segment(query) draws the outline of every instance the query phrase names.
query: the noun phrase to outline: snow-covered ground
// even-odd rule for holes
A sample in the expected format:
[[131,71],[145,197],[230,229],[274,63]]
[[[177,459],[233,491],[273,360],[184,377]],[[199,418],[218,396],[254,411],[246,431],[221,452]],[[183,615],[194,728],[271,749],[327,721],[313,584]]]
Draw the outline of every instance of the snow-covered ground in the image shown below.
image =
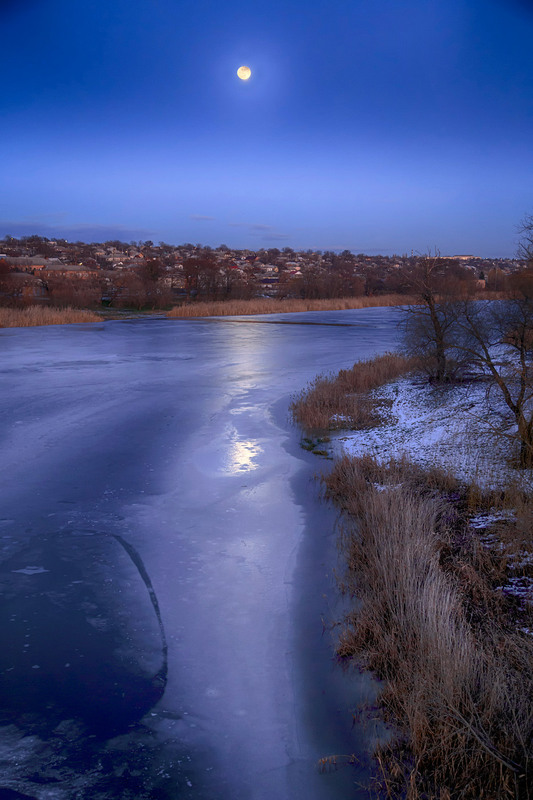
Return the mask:
[[499,487],[507,481],[523,483],[527,487],[533,486],[533,471],[516,471],[508,463],[511,450],[508,436],[514,432],[512,427],[505,430],[505,435],[497,435],[493,428],[499,425],[505,410],[493,389],[490,399],[491,406],[499,416],[488,415],[486,385],[481,383],[436,387],[421,378],[406,377],[379,388],[373,395],[391,404],[389,410],[383,410],[384,424],[374,429],[361,431],[342,431],[331,436],[334,454],[346,453],[354,455],[371,454],[382,460],[403,455],[424,467],[435,466],[449,470],[462,480],[474,480],[483,488]]
[[[420,378],[407,377],[386,385],[375,391],[375,396],[390,403],[390,408],[386,414],[384,424],[371,430],[343,432],[332,435],[333,455],[347,454],[354,455],[372,454],[381,462],[404,455],[410,460],[424,467],[439,467],[451,472],[462,481],[474,481],[483,489],[500,488],[509,484],[519,486],[530,493],[533,489],[533,470],[515,470],[510,465],[511,443],[509,437],[516,430],[511,426],[505,429],[505,435],[498,435],[493,428],[502,427],[505,409],[494,389],[490,396],[491,415],[488,411],[487,387],[482,382],[448,387],[435,387]],[[520,547],[516,552],[509,543],[503,544],[498,535],[498,526],[515,518],[512,510],[493,511],[489,513],[479,514],[470,520],[470,529],[474,535],[478,535],[483,546],[502,554],[508,560],[509,578],[498,590],[517,598],[522,605],[533,603],[533,577],[529,574],[533,565],[533,549]],[[530,629],[523,628],[524,632],[533,633]]]

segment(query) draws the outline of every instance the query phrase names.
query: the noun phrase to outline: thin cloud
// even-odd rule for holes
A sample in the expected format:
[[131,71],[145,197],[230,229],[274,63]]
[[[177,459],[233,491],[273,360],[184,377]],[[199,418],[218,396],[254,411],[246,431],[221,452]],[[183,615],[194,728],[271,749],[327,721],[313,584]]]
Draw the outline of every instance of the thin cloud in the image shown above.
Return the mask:
[[251,231],[267,231],[274,230],[273,226],[264,224],[251,223],[239,222],[231,222],[227,224],[232,227],[238,227],[245,228]]
[[188,217],[192,220],[197,221],[213,221],[217,218],[211,216],[205,215],[201,215],[193,214]]
[[106,225],[86,223],[81,223],[72,225],[58,224],[48,224],[37,220],[7,221],[0,220],[0,236],[12,235],[18,238],[31,235],[39,235],[51,239],[61,239],[99,242],[116,239],[123,241],[127,241],[151,238],[157,235],[157,231],[150,229],[127,227],[119,224],[113,225]]
[[378,254],[393,253],[395,252],[394,248],[384,246],[382,247],[359,247],[356,249],[352,247],[340,248],[341,250],[348,249],[352,252],[357,254],[362,253],[368,255],[374,255]]
[[273,233],[262,237],[262,241],[285,241],[290,238],[288,234],[277,233]]
[[324,245],[321,247],[313,247],[312,250],[321,250],[324,252],[343,252],[344,250],[348,250],[354,254],[374,255],[378,254],[380,255],[389,252],[394,252],[394,250],[389,247],[384,246],[382,247],[366,247],[362,245],[352,246],[344,244],[332,244],[328,245]]
[[55,225],[68,224],[67,222],[69,214],[65,211],[61,212],[54,212],[34,214],[30,216],[24,216],[18,221],[22,224],[26,223],[31,224],[44,224]]
[[232,227],[246,228],[252,235],[257,236],[264,234],[261,238],[262,241],[285,241],[290,238],[289,235],[279,232],[271,225],[259,223],[232,222],[227,224]]

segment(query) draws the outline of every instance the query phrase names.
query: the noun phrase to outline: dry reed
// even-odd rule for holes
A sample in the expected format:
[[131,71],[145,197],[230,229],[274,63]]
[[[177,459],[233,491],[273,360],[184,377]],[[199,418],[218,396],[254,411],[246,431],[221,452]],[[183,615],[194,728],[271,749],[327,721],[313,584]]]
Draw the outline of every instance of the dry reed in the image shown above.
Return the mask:
[[387,353],[369,360],[356,362],[352,368],[340,371],[337,375],[317,376],[291,403],[290,410],[295,421],[307,432],[313,432],[340,429],[364,429],[373,427],[381,423],[384,402],[368,395],[372,390],[414,369],[418,361],[396,353]]
[[69,307],[63,308],[58,308],[46,306],[29,306],[25,308],[0,308],[0,327],[21,327],[93,322],[100,321],[101,317],[90,311],[75,309]]
[[296,299],[258,298],[247,300],[208,301],[198,301],[184,304],[176,307],[167,312],[167,318],[181,318],[215,316],[234,316],[272,314],[314,311],[344,310],[403,305],[414,302],[413,298],[404,295],[392,294],[385,295],[327,299]]
[[528,798],[532,789],[533,681],[531,674],[533,642],[509,624],[509,609],[493,589],[494,581],[500,579],[486,563],[490,556],[479,552],[466,532],[467,491],[450,476],[434,470],[429,476],[403,459],[382,465],[369,458],[344,457],[338,461],[325,481],[328,496],[342,506],[348,520],[341,543],[347,566],[343,589],[358,596],[358,608],[348,615],[339,646],[339,655],[345,659],[354,658],[376,672],[385,682],[381,698],[386,716],[398,726],[398,738],[377,752],[381,769],[380,786],[387,797],[495,799]]

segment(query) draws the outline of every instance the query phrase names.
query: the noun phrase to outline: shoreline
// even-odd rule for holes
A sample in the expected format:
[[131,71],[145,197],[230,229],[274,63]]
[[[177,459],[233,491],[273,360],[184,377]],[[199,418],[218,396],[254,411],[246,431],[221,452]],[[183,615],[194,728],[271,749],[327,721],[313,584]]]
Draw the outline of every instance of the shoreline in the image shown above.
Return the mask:
[[[390,797],[477,797],[488,787],[492,798],[521,797],[532,779],[528,744],[533,731],[525,720],[533,697],[533,683],[525,666],[533,659],[533,471],[519,475],[509,467],[487,470],[503,457],[501,448],[489,450],[489,439],[480,437],[480,397],[466,387],[433,388],[412,376],[397,376],[367,390],[348,388],[349,398],[362,408],[362,415],[345,403],[347,370],[335,377],[318,376],[292,403],[293,417],[303,430],[302,447],[333,459],[332,472],[325,478],[326,496],[342,513],[340,592],[357,603],[338,623],[337,659],[367,670],[385,682],[378,703],[381,718],[394,726],[397,734],[389,744],[376,747],[377,771],[371,788]],[[476,411],[478,426],[467,442],[464,435]],[[326,405],[330,431],[315,410]],[[314,434],[308,421],[319,421]]]
[[[336,544],[336,509],[323,503],[316,493],[316,464],[311,456],[301,450],[294,438],[284,446],[301,464],[289,482],[295,499],[302,511],[303,532],[292,554],[287,580],[290,584],[289,606],[291,623],[290,667],[295,715],[293,721],[295,740],[300,743],[299,759],[307,754],[315,772],[328,773],[324,789],[330,799],[352,797],[354,788],[371,780],[373,744],[386,738],[381,724],[376,721],[362,728],[353,725],[352,708],[355,704],[371,705],[379,692],[374,678],[368,673],[352,673],[333,661],[334,620],[345,603],[338,593],[334,575],[338,556]],[[293,775],[292,796],[298,796],[305,775],[300,771]]]
[[[405,295],[379,295],[370,297],[348,298],[338,298],[330,300],[282,300],[274,298],[239,301],[220,301],[206,302],[200,301],[167,309],[132,310],[112,309],[89,309],[59,308],[41,305],[32,305],[22,308],[0,307],[0,328],[71,324],[110,321],[121,321],[152,318],[165,319],[196,319],[216,317],[247,317],[274,314],[287,314],[317,311],[336,311],[398,306],[410,302],[410,298]],[[267,320],[257,320],[257,323],[263,323]]]
[[[385,294],[379,295],[325,299],[305,299],[254,298],[246,300],[196,301],[175,306],[169,309],[145,309],[141,310],[113,308],[83,309],[42,305],[30,305],[23,308],[0,307],[0,327],[20,327],[97,322],[112,320],[126,320],[151,318],[185,319],[216,317],[241,317],[301,313],[317,311],[340,311],[399,306],[417,303],[416,299],[406,294]],[[476,299],[492,299],[501,293],[478,292]]]
[[414,301],[409,296],[397,294],[385,294],[381,295],[324,299],[310,299],[306,300],[298,298],[283,299],[275,298],[254,298],[247,300],[208,301],[199,301],[175,307],[165,314],[171,319],[219,316],[250,316],[272,314],[299,313],[314,311],[354,310],[369,308],[401,305]]

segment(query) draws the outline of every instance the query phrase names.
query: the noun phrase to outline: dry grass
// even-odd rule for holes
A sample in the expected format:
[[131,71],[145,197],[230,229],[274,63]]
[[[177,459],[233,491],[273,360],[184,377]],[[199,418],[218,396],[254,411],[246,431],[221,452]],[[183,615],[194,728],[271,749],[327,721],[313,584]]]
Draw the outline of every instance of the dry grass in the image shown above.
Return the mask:
[[[356,608],[346,617],[338,647],[340,660],[371,668],[383,681],[381,704],[385,719],[394,725],[398,735],[376,752],[379,771],[373,788],[381,796],[411,800],[498,800],[533,797],[533,676],[533,639],[521,630],[533,629],[533,608],[499,590],[517,570],[516,554],[533,553],[533,498],[518,483],[489,493],[474,482],[464,486],[453,474],[436,468],[428,470],[400,458],[383,464],[370,457],[342,457],[325,480],[327,497],[341,506],[347,520],[340,544],[347,568],[340,588],[359,599]],[[395,354],[387,354],[330,377],[319,376],[292,404],[293,417],[307,431],[336,427],[367,427],[379,423],[379,409],[368,394],[372,389],[418,366]],[[468,527],[472,515],[513,509],[513,514],[495,514],[493,546]],[[533,576],[533,560],[525,559],[521,574]]]
[[414,302],[413,298],[404,295],[390,294],[377,296],[329,299],[317,299],[317,300],[261,298],[246,300],[213,301],[209,302],[200,301],[184,304],[171,309],[166,315],[170,318],[180,318],[235,315],[234,316],[288,313],[312,311],[344,310],[403,305]]
[[45,306],[29,306],[25,308],[0,308],[0,327],[21,327],[78,323],[93,322],[100,321],[101,317],[90,311],[75,309],[69,307],[63,308],[57,308]]
[[383,409],[384,402],[371,397],[367,394],[374,389],[414,369],[418,362],[414,359],[408,358],[396,353],[387,353],[369,360],[356,362],[351,369],[341,371],[336,375],[326,376],[320,375],[293,400],[290,407],[294,420],[307,432],[313,432],[340,429],[355,429],[360,430],[377,426],[381,421],[380,409]]
[[355,659],[377,673],[385,681],[381,699],[385,715],[399,727],[398,738],[378,751],[379,787],[386,797],[469,799],[529,798],[532,790],[533,682],[531,671],[533,648],[532,638],[515,632],[512,602],[493,590],[505,568],[505,561],[477,546],[467,528],[469,490],[448,474],[434,470],[430,474],[402,460],[382,465],[369,458],[345,457],[338,461],[326,481],[327,495],[341,505],[349,521],[341,542],[347,565],[343,588],[359,598],[358,608],[348,616],[338,648],[342,659]]

